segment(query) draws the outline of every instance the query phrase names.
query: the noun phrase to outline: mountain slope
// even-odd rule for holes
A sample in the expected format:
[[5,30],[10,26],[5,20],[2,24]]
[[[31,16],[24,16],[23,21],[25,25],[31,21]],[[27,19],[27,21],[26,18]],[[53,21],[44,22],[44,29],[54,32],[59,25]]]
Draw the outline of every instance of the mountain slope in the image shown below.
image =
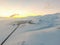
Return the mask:
[[58,13],[54,14],[50,14],[45,16],[40,16],[30,17],[23,19],[18,19],[20,18],[16,19],[10,19],[6,20],[8,19],[0,20],[0,45],[1,43],[13,30],[18,24],[21,24],[17,29],[9,38],[4,44],[5,45],[60,45],[59,41],[60,43],[60,14]]

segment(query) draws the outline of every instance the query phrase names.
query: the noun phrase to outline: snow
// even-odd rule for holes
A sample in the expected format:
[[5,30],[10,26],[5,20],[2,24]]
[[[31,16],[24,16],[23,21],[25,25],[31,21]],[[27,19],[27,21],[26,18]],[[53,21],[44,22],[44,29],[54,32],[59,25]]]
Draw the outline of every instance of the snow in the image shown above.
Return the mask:
[[5,19],[5,18],[0,20],[0,45],[4,39],[15,29],[15,26],[16,28],[19,23],[20,25],[17,29],[6,41],[3,45],[60,45],[60,13],[55,13],[57,14],[50,14],[43,16],[27,17],[29,18],[19,19],[20,18],[16,19],[11,18],[13,19]]

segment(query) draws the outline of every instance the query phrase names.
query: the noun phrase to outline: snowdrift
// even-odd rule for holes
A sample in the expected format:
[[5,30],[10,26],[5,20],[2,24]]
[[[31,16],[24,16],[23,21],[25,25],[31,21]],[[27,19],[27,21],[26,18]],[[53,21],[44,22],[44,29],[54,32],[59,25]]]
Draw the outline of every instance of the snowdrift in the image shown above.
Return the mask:
[[[5,19],[0,19],[0,45],[4,39],[15,29],[15,26],[16,28],[18,24],[19,26],[16,31],[11,35],[3,45],[60,45],[60,13],[55,13],[57,14],[50,14],[43,16],[27,17],[29,18],[19,19],[20,18],[16,19],[11,18],[13,19],[7,19],[3,18]],[[20,24],[21,25],[19,25],[19,24]]]

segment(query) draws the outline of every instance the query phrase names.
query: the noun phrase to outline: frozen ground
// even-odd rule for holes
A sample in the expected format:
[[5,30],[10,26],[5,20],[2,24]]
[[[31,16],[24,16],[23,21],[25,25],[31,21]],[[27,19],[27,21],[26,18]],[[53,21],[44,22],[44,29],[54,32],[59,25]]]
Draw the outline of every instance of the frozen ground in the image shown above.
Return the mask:
[[[51,14],[43,16],[30,17],[23,19],[4,19],[6,18],[2,19],[1,17],[0,22],[0,45],[2,41],[13,31],[16,26],[17,28],[17,24],[20,23],[20,25],[17,29],[8,39],[3,45],[60,45],[60,13],[55,13],[57,14]],[[23,23],[23,24],[22,25],[22,23]]]

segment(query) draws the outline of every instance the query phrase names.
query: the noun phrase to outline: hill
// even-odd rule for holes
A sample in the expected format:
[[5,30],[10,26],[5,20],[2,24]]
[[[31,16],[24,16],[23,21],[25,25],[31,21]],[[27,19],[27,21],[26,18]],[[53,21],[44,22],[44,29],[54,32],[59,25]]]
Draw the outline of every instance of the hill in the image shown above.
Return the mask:
[[[2,41],[19,25],[19,27],[17,28],[17,30],[8,38],[8,40],[4,43],[4,45],[60,45],[60,13],[56,13],[56,14],[49,14],[44,16],[34,16],[34,17],[27,17],[27,18],[23,18],[24,19],[16,18],[15,20],[13,17],[12,19],[8,19],[7,21],[6,19],[0,20],[0,45]],[[20,25],[19,24],[20,24]]]

